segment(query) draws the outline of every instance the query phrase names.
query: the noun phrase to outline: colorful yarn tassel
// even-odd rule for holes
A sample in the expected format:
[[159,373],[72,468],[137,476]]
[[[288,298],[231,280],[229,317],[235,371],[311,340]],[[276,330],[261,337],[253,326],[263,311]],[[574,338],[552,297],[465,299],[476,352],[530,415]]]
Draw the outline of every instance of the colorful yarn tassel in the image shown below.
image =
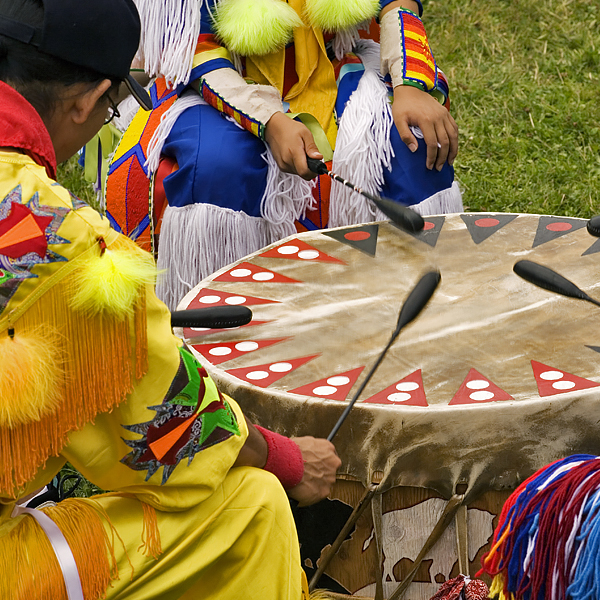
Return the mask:
[[490,552],[482,558],[482,571],[494,576],[490,597],[502,600],[552,600],[600,598],[600,458],[589,455],[575,455],[551,464],[537,472],[520,486],[507,501],[500,516]]

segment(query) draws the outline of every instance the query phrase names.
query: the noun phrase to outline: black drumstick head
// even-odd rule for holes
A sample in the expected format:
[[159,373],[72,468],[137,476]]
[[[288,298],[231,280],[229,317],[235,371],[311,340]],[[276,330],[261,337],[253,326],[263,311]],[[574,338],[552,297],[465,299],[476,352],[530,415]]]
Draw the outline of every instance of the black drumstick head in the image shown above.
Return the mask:
[[248,324],[252,319],[252,312],[247,306],[218,306],[214,307],[210,307],[177,311],[171,312],[171,323],[172,327],[193,327],[214,329],[231,328],[242,326]]
[[589,234],[596,237],[600,237],[600,215],[597,215],[588,220],[587,225],[587,230]]
[[569,297],[586,300],[592,300],[588,295],[572,282],[548,267],[539,264],[528,260],[522,260],[515,263],[513,268],[514,272],[524,279],[541,288]]
[[441,274],[437,270],[426,273],[419,281],[410,293],[403,305],[399,315],[395,334],[399,333],[402,328],[415,319],[427,304],[435,291],[441,280]]
[[386,198],[379,198],[370,196],[371,199],[382,212],[396,224],[406,230],[412,233],[417,233],[423,230],[425,222],[421,215],[420,215],[413,210],[394,201]]

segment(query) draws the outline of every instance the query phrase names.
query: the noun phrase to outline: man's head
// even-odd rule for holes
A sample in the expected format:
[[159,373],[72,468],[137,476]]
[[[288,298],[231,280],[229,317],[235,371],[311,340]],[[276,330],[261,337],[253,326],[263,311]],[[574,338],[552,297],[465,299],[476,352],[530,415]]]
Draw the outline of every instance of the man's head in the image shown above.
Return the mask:
[[102,124],[107,111],[119,85],[125,82],[141,105],[151,109],[150,96],[129,76],[129,69],[139,44],[141,25],[133,0],[0,0],[0,78],[21,93],[36,109],[46,124],[53,140],[59,162],[78,149],[77,144],[87,136],[91,137]]

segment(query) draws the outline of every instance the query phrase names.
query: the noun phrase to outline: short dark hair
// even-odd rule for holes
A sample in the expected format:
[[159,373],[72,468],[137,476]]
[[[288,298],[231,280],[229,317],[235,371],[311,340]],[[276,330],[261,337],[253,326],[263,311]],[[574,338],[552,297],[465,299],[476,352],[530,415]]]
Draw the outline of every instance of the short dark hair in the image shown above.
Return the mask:
[[[92,86],[105,79],[111,79],[113,84],[107,94],[119,85],[120,81],[39,51],[35,46],[24,43],[0,34],[0,80],[10,85],[28,100],[43,119],[51,117],[64,92],[64,88],[79,83],[88,83]],[[38,27],[43,25],[44,11],[42,0],[0,0],[0,15]]]

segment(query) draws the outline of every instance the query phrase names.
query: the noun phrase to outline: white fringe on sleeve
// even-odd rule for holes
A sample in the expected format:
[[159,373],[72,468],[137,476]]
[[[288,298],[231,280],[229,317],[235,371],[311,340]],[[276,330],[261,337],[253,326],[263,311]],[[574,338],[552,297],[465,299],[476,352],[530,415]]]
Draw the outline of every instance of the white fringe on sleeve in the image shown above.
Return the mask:
[[142,35],[140,45],[140,56],[143,60],[146,73],[152,77],[160,75],[165,76],[167,83],[174,86],[188,82],[192,67],[194,53],[200,31],[201,8],[206,0],[134,0],[140,16],[142,25]]

